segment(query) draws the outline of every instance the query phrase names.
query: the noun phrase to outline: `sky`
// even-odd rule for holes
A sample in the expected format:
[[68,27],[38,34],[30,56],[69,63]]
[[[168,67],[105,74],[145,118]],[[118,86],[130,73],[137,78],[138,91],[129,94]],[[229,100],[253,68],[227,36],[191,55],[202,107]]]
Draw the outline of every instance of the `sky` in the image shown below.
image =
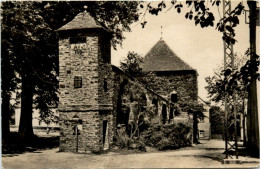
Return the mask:
[[[125,39],[123,42],[121,47],[117,45],[117,50],[112,50],[112,64],[119,66],[120,60],[126,57],[129,51],[134,51],[144,57],[153,46],[160,40],[162,31],[162,37],[168,45],[177,55],[179,57],[193,68],[197,70],[198,74],[198,85],[199,91],[198,95],[205,100],[209,100],[205,86],[207,85],[205,78],[214,74],[214,69],[223,64],[224,53],[223,48],[222,33],[218,32],[215,27],[201,28],[199,25],[195,26],[194,20],[189,20],[184,17],[188,9],[183,1],[184,6],[180,15],[174,8],[167,10],[171,5],[168,1],[166,10],[162,11],[158,16],[152,15],[147,12],[144,19],[148,22],[143,30],[140,23],[133,23],[131,26],[132,32],[124,32]],[[243,55],[249,46],[249,25],[245,23],[245,14],[243,14],[239,17],[240,23],[236,29],[236,38],[237,42],[234,46],[234,52]],[[208,2],[208,6],[213,13],[217,22],[223,15],[223,9],[221,4],[219,8],[219,13],[216,6],[212,7],[210,2]],[[238,1],[232,1],[232,7],[234,8]],[[245,7],[248,8],[245,0],[244,3]],[[159,2],[152,2],[155,5]]]

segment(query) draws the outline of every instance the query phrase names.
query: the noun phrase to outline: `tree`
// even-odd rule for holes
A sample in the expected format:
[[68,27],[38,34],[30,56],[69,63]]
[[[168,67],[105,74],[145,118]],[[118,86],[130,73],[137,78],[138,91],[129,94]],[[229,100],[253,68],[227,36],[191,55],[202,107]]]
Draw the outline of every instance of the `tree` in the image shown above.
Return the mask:
[[224,116],[225,114],[223,110],[218,106],[211,106],[210,111],[209,109],[210,115],[210,119],[211,129],[211,133],[214,134],[224,134],[224,122],[225,118]]
[[[230,80],[232,79],[232,76],[229,68],[227,72],[225,71],[224,70],[224,65],[220,65],[214,71],[215,76],[214,74],[211,78],[210,76],[205,78],[205,79],[208,84],[205,88],[208,92],[210,99],[215,102],[224,104],[225,96],[227,94],[228,94],[228,102],[232,103],[233,91],[234,87],[235,87],[237,92],[238,97],[238,101],[241,105],[246,97],[247,99],[247,90],[248,80],[240,78],[239,77],[239,76],[233,76],[237,79]],[[235,55],[234,66],[234,70],[237,70],[237,73],[239,73],[240,69],[246,71],[243,69],[247,66],[244,65],[246,64],[248,60],[247,51],[245,55]],[[226,92],[227,91],[223,90],[225,88],[224,84],[228,84],[227,93]],[[240,77],[241,75],[242,77],[242,72],[240,72]],[[237,85],[235,86],[232,87],[232,85]],[[230,83],[227,82],[229,81]]]
[[[239,119],[243,121],[244,142],[245,144],[245,111],[244,113],[245,107],[245,103],[247,102],[248,94],[248,90],[251,80],[259,77],[259,73],[255,73],[255,70],[258,70],[259,61],[257,61],[259,57],[257,56],[257,60],[253,61],[248,59],[246,62],[239,64],[235,64],[235,70],[233,72],[229,69],[219,72],[215,72],[215,75],[211,77],[208,77],[205,79],[208,84],[209,85],[205,87],[209,95],[213,101],[218,102],[224,103],[225,97],[226,95],[228,109],[232,111],[234,108],[235,103],[236,105],[238,114],[242,114],[243,119]],[[234,126],[229,124],[234,121],[234,117],[228,115],[227,124],[229,126],[229,135],[232,136],[234,132]],[[239,61],[244,60],[250,55],[249,49],[241,59],[236,59],[234,63],[239,63]],[[236,102],[234,102],[233,95],[236,90]]]
[[[1,69],[2,67],[1,76],[2,81],[1,86],[2,110],[2,114],[1,112],[2,118],[2,135],[3,141],[7,140],[8,137],[10,132],[9,123],[10,116],[11,112],[11,107],[10,103],[11,97],[11,93],[14,92],[16,86],[16,82],[17,84],[19,79],[18,79],[13,68],[14,66],[12,62],[11,63],[10,58],[4,57],[2,57],[1,62]],[[7,55],[10,57],[14,57],[11,55],[13,55],[12,51],[7,51],[1,50],[1,54],[2,56]],[[3,34],[1,40],[2,38],[1,44],[3,48],[4,48],[9,45],[7,41],[3,40],[4,39]]]
[[[51,30],[44,21],[44,19],[39,15],[40,11],[37,7],[37,3],[31,2],[7,2],[2,4],[2,33],[4,36],[4,40],[10,45],[2,47],[2,51],[9,51],[13,54],[11,59],[9,54],[4,55],[1,57],[8,59],[9,57],[14,66],[11,69],[19,74],[21,81],[21,116],[19,130],[19,134],[23,137],[30,137],[33,135],[32,124],[32,110],[33,96],[36,88],[43,83],[41,79],[36,77],[39,76],[39,72],[43,75],[48,76],[48,80],[55,80],[54,74],[52,72],[56,69],[51,65],[55,63],[53,55],[55,51],[52,46],[47,45],[51,39],[47,36]],[[52,86],[49,90],[45,88],[40,88],[42,92],[48,92],[54,90],[55,92],[55,86]],[[48,100],[42,99],[42,102],[36,102],[37,106],[44,104],[49,104]],[[57,93],[47,93],[51,95]],[[2,84],[6,83],[4,80]]]
[[120,62],[120,68],[125,72],[129,74],[133,77],[140,81],[142,83],[147,87],[152,90],[156,91],[160,88],[161,88],[160,82],[165,82],[165,88],[167,88],[168,80],[165,78],[157,76],[154,72],[143,72],[141,65],[143,62],[143,57],[142,57],[138,54],[132,51],[133,52],[128,52],[127,56],[124,60]]
[[[54,113],[49,109],[49,105],[53,104],[57,104],[58,99],[57,95],[58,57],[58,39],[55,30],[71,20],[80,12],[84,10],[83,6],[88,5],[87,11],[98,21],[109,29],[114,34],[113,45],[120,44],[123,38],[122,31],[130,31],[129,25],[138,19],[137,2],[49,2],[39,2],[35,1],[25,2],[8,1],[2,3],[2,39],[7,45],[2,46],[2,51],[6,54],[1,56],[7,61],[2,62],[10,71],[6,73],[7,77],[13,77],[11,72],[17,72],[21,78],[21,116],[19,130],[20,135],[25,138],[29,138],[33,135],[32,124],[32,105],[35,104],[37,109],[40,109],[41,117],[44,121],[51,122],[49,118]],[[3,97],[2,105],[8,108],[8,97]],[[8,80],[2,81],[2,86],[7,86]],[[6,115],[2,121],[9,120]],[[7,87],[6,92],[12,91]],[[12,67],[7,63],[12,63]],[[124,11],[122,14],[120,11]]]
[[[259,64],[258,60],[254,61],[248,60],[243,65],[239,64],[235,64],[235,69],[233,72],[229,69],[224,70],[220,72],[215,72],[215,75],[211,77],[206,77],[205,79],[208,84],[209,85],[205,87],[212,101],[224,103],[224,99],[226,95],[230,106],[234,103],[232,95],[233,95],[233,91],[236,91],[238,101],[238,105],[243,105],[244,101],[247,97],[248,86],[249,86],[251,79],[255,79],[259,76],[259,72],[255,74],[255,70],[258,70],[258,66]],[[248,50],[247,50],[244,57],[243,57],[242,56],[242,60],[246,60],[243,58],[246,58],[250,55],[250,51]],[[236,59],[235,63],[238,63],[241,59]],[[257,58],[259,58],[258,55]]]
[[120,68],[125,72],[133,76],[134,77],[138,77],[136,78],[143,76],[144,73],[143,72],[141,67],[140,66],[141,63],[143,63],[143,58],[138,54],[132,51],[133,52],[128,52],[127,56],[124,60],[120,62]]

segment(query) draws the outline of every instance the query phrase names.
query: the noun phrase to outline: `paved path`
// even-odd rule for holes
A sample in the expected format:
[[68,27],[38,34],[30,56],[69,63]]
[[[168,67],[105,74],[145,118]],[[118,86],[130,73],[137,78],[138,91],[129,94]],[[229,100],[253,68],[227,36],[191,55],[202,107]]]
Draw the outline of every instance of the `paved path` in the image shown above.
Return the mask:
[[233,167],[240,168],[255,167],[259,166],[260,160],[256,158],[240,157],[240,159],[247,163],[240,164],[221,164],[221,160],[224,156],[223,152],[224,150],[224,142],[217,140],[211,140],[209,141],[201,141],[202,144],[195,146],[191,147],[183,148],[179,150],[159,152],[149,153],[145,153],[129,154],[125,155],[117,153],[111,153],[99,155],[87,154],[79,154],[58,152],[58,148],[21,154],[9,154],[11,155],[5,154],[3,155],[2,162],[3,168],[8,169],[29,169],[31,168],[36,169],[62,168],[60,169],[102,168],[202,168],[229,168]]

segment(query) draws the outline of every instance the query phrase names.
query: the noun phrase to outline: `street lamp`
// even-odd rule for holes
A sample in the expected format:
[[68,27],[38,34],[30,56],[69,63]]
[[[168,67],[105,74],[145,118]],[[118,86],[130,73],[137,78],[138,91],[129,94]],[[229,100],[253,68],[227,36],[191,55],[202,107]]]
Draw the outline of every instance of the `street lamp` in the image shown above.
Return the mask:
[[73,128],[74,132],[73,131],[73,135],[76,135],[76,152],[78,152],[78,135],[80,134],[78,128],[77,124],[79,123],[80,119],[77,115],[74,115],[72,118],[72,120],[75,124]]

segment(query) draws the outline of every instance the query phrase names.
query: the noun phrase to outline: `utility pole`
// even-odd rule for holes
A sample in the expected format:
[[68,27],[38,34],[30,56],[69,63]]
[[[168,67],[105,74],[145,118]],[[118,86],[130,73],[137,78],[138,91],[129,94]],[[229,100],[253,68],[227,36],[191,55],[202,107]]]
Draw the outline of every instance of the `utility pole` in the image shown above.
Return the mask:
[[[257,94],[257,83],[255,78],[252,78],[248,90],[248,112],[247,116],[248,144],[247,143],[250,152],[254,155],[259,156],[259,128],[258,115]],[[249,7],[249,20],[250,40],[250,61],[256,61],[256,21],[257,23],[256,1],[254,1],[248,0],[247,3]],[[254,77],[256,74],[256,70],[254,70]]]

